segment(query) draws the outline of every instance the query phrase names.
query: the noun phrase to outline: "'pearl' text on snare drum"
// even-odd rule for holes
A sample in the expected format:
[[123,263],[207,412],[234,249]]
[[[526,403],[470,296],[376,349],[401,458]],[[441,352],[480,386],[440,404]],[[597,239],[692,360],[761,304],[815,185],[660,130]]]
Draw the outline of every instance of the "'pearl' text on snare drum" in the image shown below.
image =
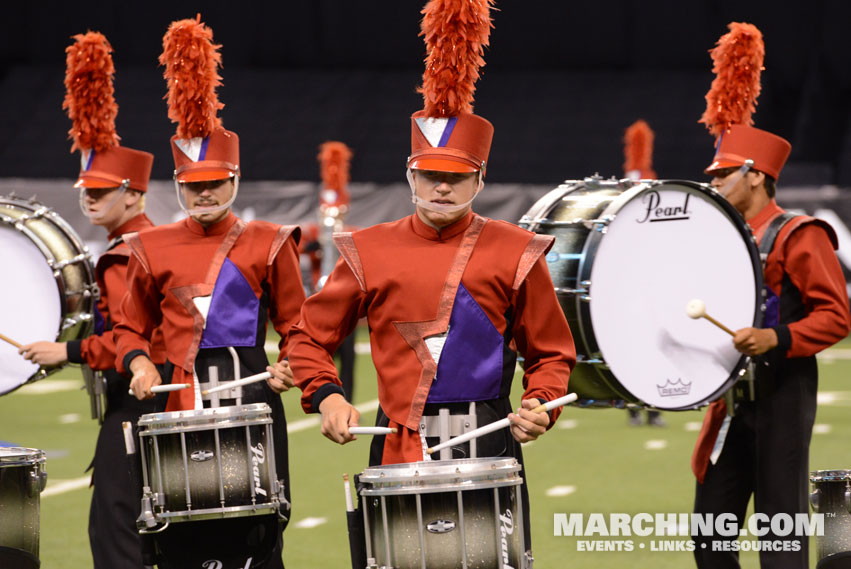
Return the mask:
[[682,206],[661,206],[661,199],[660,195],[657,191],[653,190],[646,193],[642,198],[642,203],[647,203],[645,217],[642,219],[636,219],[638,223],[662,221],[688,220],[691,212],[688,209],[688,205],[690,193],[686,192]]
[[257,447],[251,446],[252,456],[253,472],[255,492],[265,497],[268,494],[261,484],[260,471],[260,465],[265,463],[265,451],[262,444],[258,443]]
[[501,523],[500,534],[501,532],[501,545],[503,561],[503,567],[506,569],[515,569],[509,564],[511,560],[508,545],[508,541],[507,536],[512,535],[514,531],[514,522],[511,510],[510,509],[506,509],[505,513],[499,516]]

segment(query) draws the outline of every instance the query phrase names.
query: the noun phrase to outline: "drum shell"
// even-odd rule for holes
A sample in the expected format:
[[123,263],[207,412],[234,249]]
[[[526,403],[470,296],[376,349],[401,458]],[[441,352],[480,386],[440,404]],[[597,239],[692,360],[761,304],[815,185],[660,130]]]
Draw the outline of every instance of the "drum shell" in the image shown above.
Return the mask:
[[817,536],[817,556],[820,561],[819,566],[830,557],[851,552],[851,470],[824,470],[812,472],[810,478],[812,485],[811,501],[814,511],[823,515],[824,527],[824,536]]
[[470,569],[500,567],[500,557],[505,565],[521,568],[524,550],[523,519],[520,488],[523,479],[518,474],[520,467],[514,459],[461,459],[372,467],[359,476],[360,491],[363,505],[368,549],[379,567],[440,569],[461,567],[463,555]]
[[14,447],[0,448],[0,546],[26,551],[37,559],[39,552],[40,522],[40,493],[46,482],[46,474],[44,470],[45,456],[42,450]]
[[271,409],[263,403],[192,411],[184,411],[143,415],[139,422],[139,434],[143,455],[143,472],[146,491],[156,497],[157,519],[173,522],[266,514],[278,511],[279,501],[272,429]]

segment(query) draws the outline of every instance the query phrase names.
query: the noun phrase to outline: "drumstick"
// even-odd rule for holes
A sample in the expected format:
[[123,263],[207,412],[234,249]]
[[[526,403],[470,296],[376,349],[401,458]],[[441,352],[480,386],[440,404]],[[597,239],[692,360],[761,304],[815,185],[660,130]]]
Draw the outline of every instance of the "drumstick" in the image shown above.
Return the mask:
[[[151,393],[159,393],[175,391],[185,389],[190,387],[190,384],[186,383],[178,383],[174,384],[168,384],[158,385],[151,387]],[[134,392],[131,388],[128,392],[129,395],[134,395]]]
[[706,313],[705,304],[701,299],[694,299],[689,301],[686,307],[687,315],[693,319],[704,318],[731,336],[735,336],[734,332]]
[[12,345],[18,349],[22,349],[22,344],[21,344],[2,334],[0,334],[0,340],[2,340]]
[[271,377],[271,372],[263,372],[258,374],[241,379],[221,384],[215,387],[202,391],[202,395],[206,395],[217,392],[227,390],[265,380]]
[[347,473],[343,475],[344,487],[346,506],[346,512],[354,512],[353,500],[349,483],[349,477]]
[[356,426],[352,427],[349,427],[349,433],[353,435],[380,435],[393,434],[397,433],[397,428],[393,427],[365,427]]
[[[446,441],[427,449],[427,454],[430,455],[442,449],[466,442],[492,432],[508,427],[510,424],[509,418],[505,418],[468,432]],[[551,401],[532,409],[533,412],[538,413],[548,411],[574,401],[578,398],[577,394],[572,393]]]

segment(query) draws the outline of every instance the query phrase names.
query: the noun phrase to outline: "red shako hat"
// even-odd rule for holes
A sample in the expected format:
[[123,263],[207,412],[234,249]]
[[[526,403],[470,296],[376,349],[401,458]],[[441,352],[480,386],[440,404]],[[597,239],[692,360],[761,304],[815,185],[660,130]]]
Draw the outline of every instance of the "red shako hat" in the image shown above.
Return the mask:
[[624,135],[624,151],[625,161],[623,167],[625,175],[631,179],[656,179],[657,175],[652,166],[653,153],[654,133],[646,121],[639,119],[627,128]]

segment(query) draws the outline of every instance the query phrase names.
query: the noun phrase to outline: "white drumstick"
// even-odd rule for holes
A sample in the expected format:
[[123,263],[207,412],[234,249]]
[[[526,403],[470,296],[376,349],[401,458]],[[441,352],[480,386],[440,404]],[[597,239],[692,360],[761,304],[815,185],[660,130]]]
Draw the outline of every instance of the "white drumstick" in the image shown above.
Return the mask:
[[343,474],[346,509],[347,512],[354,512],[354,505],[349,482],[349,478],[348,474]]
[[[151,393],[159,393],[175,391],[189,388],[191,384],[185,383],[177,383],[175,384],[168,384],[158,385],[151,387]],[[134,395],[134,392],[131,388],[128,392],[129,395]]]
[[261,381],[267,380],[271,377],[271,373],[267,371],[241,379],[229,382],[223,383],[215,387],[202,391],[202,395],[207,395],[209,394],[232,389],[238,387]]
[[694,299],[689,301],[686,307],[686,313],[690,318],[695,319],[704,318],[730,335],[735,336],[734,332],[706,313],[705,303],[699,299]]
[[[492,432],[508,427],[510,424],[509,418],[504,418],[446,441],[427,449],[427,453],[430,455],[440,450],[466,442]],[[536,407],[532,411],[538,413],[552,410],[574,401],[578,398],[577,394],[572,393]]]
[[383,427],[364,427],[357,426],[353,427],[349,427],[349,433],[353,435],[379,435],[394,434],[397,432],[397,428]]

